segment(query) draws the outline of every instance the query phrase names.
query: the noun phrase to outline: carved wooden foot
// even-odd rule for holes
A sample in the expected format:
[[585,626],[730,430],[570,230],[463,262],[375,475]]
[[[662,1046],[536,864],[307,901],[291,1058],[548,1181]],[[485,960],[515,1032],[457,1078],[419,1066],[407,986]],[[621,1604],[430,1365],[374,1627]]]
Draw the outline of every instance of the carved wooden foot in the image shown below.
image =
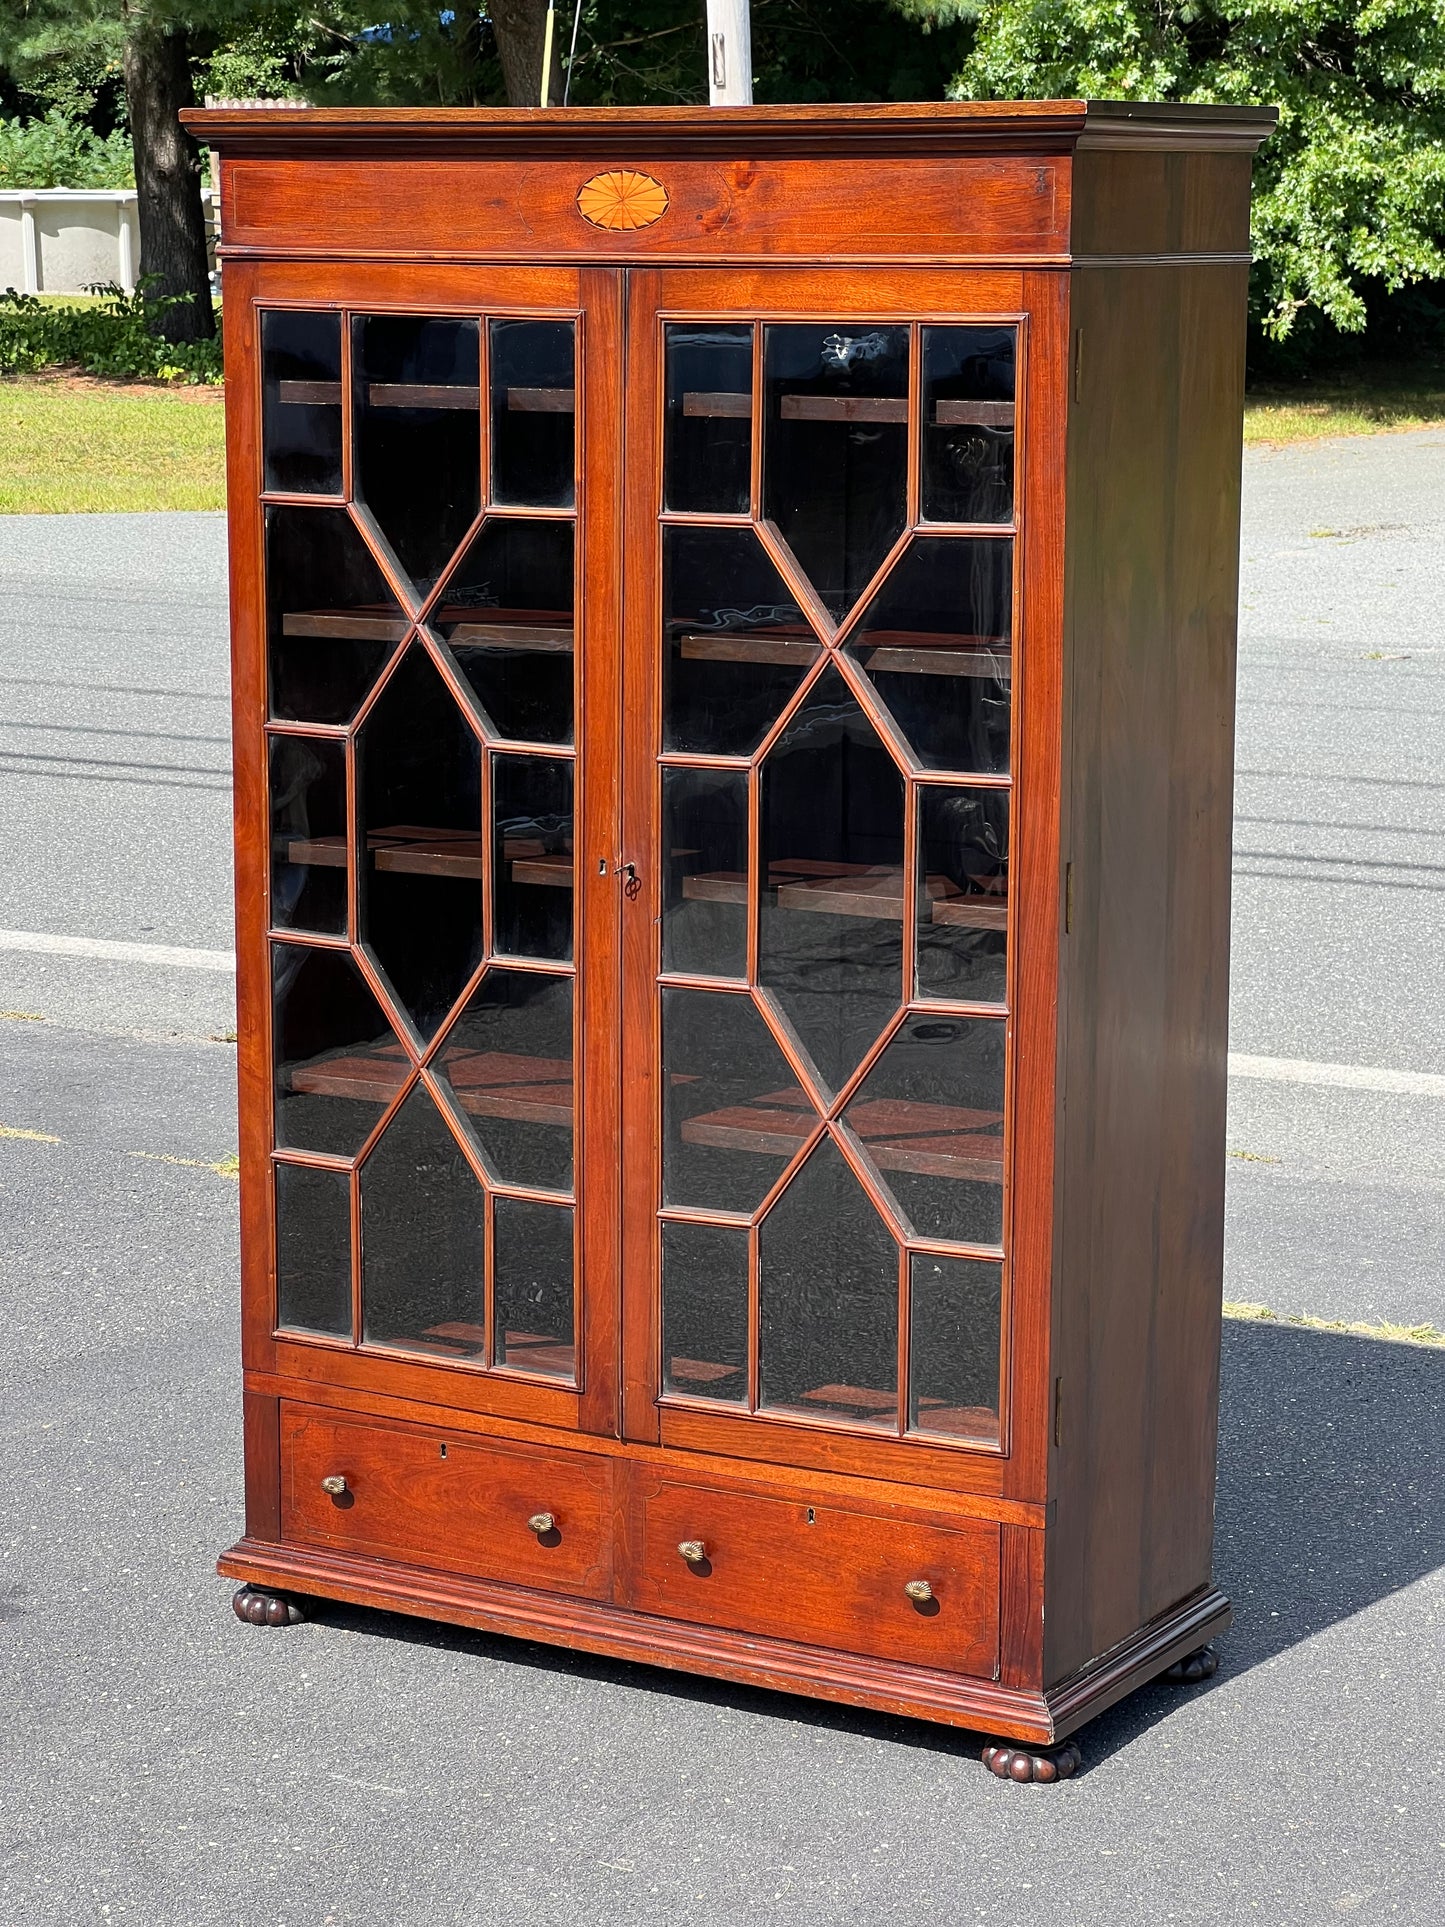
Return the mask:
[[246,1585],[236,1592],[232,1602],[234,1612],[243,1622],[254,1625],[283,1626],[302,1622],[304,1615],[299,1605],[289,1596]]
[[996,1776],[1022,1783],[1047,1783],[1072,1777],[1081,1764],[1081,1756],[1076,1743],[1070,1741],[1054,1749],[1007,1743],[994,1743],[985,1747],[982,1755],[984,1762]]
[[1206,1645],[1184,1656],[1167,1669],[1161,1676],[1163,1682],[1187,1684],[1197,1683],[1213,1676],[1218,1667],[1218,1657],[1212,1647]]

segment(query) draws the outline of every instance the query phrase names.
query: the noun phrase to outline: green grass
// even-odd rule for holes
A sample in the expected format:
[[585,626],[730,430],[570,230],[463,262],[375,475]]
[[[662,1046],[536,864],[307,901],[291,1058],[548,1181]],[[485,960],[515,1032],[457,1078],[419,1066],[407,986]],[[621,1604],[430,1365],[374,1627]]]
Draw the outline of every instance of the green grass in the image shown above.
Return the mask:
[[1360,1336],[1382,1341],[1445,1349],[1445,1333],[1429,1324],[1409,1326],[1383,1321],[1359,1321],[1327,1319],[1309,1314],[1280,1314],[1263,1303],[1227,1302],[1223,1306],[1224,1317],[1238,1321],[1282,1324],[1316,1331]]
[[219,388],[167,388],[76,377],[18,377],[0,380],[0,513],[223,509],[224,505],[224,411]]
[[1245,396],[1245,445],[1279,445],[1334,436],[1359,435],[1445,424],[1445,368],[1401,368],[1361,375],[1259,386]]

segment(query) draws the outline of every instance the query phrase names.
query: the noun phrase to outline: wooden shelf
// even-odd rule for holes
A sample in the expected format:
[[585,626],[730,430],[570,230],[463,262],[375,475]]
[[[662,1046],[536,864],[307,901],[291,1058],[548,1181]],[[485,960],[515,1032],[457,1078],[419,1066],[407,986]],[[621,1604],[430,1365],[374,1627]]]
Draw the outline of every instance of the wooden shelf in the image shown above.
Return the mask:
[[[897,867],[833,864],[801,860],[776,862],[769,866],[767,886],[780,909],[901,921],[904,913],[903,872]],[[932,907],[931,922],[978,929],[1003,930],[1007,923],[1007,899],[994,889],[974,894],[963,891],[950,877],[929,874],[922,887]],[[747,904],[747,878],[743,872],[726,871],[697,873],[682,878],[682,897],[687,900]]]
[[[368,834],[367,845],[377,871],[481,881],[483,870],[480,832],[463,829],[401,825],[380,829]],[[503,839],[502,856],[510,863],[513,882],[572,887],[573,856],[566,852],[549,852],[541,838],[515,837]],[[345,868],[349,843],[344,835],[289,839],[285,851],[286,861],[296,865]]]
[[[1008,681],[1011,675],[1011,650],[999,640],[974,636],[950,637],[920,632],[872,631],[851,638],[848,648],[861,667],[872,673],[905,673]],[[678,638],[679,654],[686,660],[750,663],[808,667],[816,658],[820,645],[810,631],[800,626],[747,631],[683,631]]]
[[[569,1060],[457,1048],[446,1051],[439,1065],[465,1111],[476,1116],[573,1128],[573,1069]],[[384,1105],[396,1095],[409,1071],[409,1063],[399,1045],[384,1045],[299,1066],[291,1073],[291,1089],[307,1095],[345,1098]]]
[[[476,384],[368,383],[358,379],[357,388],[367,405],[374,408],[476,410],[480,407],[480,390]],[[515,387],[505,390],[507,407],[510,412],[545,413],[575,413],[575,390],[568,388]],[[278,383],[278,400],[285,405],[340,406],[342,391],[340,382],[284,379]]]
[[[483,612],[460,605],[444,604],[430,612],[428,624],[444,632],[448,644],[542,653],[573,653],[574,627],[564,612],[499,610]],[[345,609],[286,612],[282,618],[282,634],[294,638],[400,642],[412,627],[408,619],[379,605]]]
[[[779,413],[782,420],[906,423],[909,414],[906,398],[785,394],[779,397]],[[941,399],[935,403],[932,426],[981,426],[1012,431],[1015,421],[1015,403],[1008,401],[962,400]],[[704,391],[685,391],[681,408],[684,417],[750,419],[752,411],[751,393]]]
[[[936,1104],[877,1099],[851,1103],[844,1115],[844,1123],[862,1140],[879,1170],[991,1183],[1002,1183],[1002,1114]],[[797,1087],[762,1096],[748,1104],[694,1116],[681,1124],[683,1142],[711,1148],[791,1158],[816,1124],[816,1111]]]

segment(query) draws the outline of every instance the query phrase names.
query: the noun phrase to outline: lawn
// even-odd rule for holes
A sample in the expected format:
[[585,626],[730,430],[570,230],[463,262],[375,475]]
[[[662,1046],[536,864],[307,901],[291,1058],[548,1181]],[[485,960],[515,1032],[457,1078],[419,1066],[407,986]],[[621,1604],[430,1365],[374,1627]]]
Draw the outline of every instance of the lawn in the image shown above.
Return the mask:
[[224,509],[224,412],[220,387],[190,386],[175,388],[57,375],[0,379],[0,514],[135,510]]
[[1445,424],[1445,368],[1428,368],[1385,370],[1364,375],[1257,387],[1246,396],[1245,444],[1279,445],[1334,436],[1367,434]]

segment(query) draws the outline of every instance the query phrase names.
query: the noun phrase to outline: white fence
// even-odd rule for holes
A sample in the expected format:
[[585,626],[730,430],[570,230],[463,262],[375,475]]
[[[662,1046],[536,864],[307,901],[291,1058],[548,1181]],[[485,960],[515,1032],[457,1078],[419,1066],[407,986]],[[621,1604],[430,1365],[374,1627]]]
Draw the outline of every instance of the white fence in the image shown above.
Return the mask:
[[[135,189],[50,189],[0,190],[0,289],[11,288],[28,293],[78,293],[95,283],[116,282],[128,292],[135,288],[140,253]],[[201,189],[213,263],[215,215],[213,192]]]

